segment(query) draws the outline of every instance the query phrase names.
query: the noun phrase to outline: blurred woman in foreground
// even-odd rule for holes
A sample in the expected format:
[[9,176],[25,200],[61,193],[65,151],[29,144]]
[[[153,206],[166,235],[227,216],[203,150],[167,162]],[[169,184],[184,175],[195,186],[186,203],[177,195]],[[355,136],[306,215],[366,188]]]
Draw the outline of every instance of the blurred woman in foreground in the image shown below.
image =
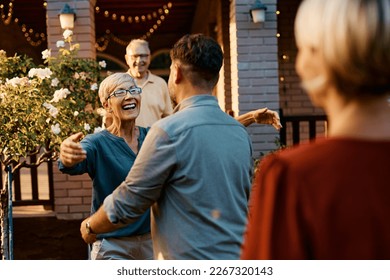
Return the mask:
[[299,146],[269,156],[262,160],[255,178],[248,226],[241,259],[390,259],[390,107],[388,101],[390,90],[390,0],[304,0],[299,8],[295,24],[295,33],[298,50],[296,69],[313,104],[324,109],[329,119],[328,139],[319,139],[313,143]]

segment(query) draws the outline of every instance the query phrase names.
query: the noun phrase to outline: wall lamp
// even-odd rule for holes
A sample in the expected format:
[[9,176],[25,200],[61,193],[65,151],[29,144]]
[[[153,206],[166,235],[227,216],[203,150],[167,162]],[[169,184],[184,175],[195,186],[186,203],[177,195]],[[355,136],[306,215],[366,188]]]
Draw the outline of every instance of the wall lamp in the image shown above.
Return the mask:
[[59,14],[58,14],[62,30],[63,29],[73,29],[74,27],[74,23],[76,19],[76,14],[74,10],[67,4],[65,4],[63,8],[60,10]]
[[262,4],[260,0],[256,0],[254,4],[251,8],[250,10],[250,14],[251,18],[254,23],[261,23],[265,21],[265,12],[267,9],[267,7],[263,4]]

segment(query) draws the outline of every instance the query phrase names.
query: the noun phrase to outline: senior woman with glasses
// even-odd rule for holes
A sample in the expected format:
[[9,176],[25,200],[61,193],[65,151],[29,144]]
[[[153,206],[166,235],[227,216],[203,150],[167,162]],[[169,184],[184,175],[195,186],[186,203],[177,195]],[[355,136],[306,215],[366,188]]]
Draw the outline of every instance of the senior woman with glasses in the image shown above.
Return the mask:
[[[88,135],[80,142],[83,136],[81,132],[73,135],[64,140],[61,144],[59,166],[60,171],[72,175],[77,175],[88,173],[93,182],[91,213],[95,212],[103,202],[106,196],[110,194],[126,177],[134,162],[149,128],[135,126],[135,120],[139,114],[141,101],[141,89],[137,87],[133,78],[128,73],[115,73],[104,79],[99,88],[99,98],[106,111],[110,113],[112,120],[112,124],[100,132]],[[125,227],[107,234],[97,235],[90,235],[97,240],[92,244],[91,259],[153,259],[153,254],[150,230],[150,211],[148,210],[138,221]]]

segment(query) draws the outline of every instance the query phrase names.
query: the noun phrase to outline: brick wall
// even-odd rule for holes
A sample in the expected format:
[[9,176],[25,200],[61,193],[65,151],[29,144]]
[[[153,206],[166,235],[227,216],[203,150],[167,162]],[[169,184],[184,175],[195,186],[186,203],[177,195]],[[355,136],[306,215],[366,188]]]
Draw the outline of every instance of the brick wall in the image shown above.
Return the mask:
[[[64,7],[65,3],[68,3],[70,7],[74,9],[77,17],[75,23],[73,41],[80,44],[80,49],[77,56],[84,58],[96,58],[96,50],[94,45],[95,41],[95,30],[94,7],[97,0],[92,0],[88,1],[84,0],[69,1],[51,0],[47,0],[47,26],[48,48],[52,49],[52,55],[56,55],[57,50],[56,43],[59,40],[63,40],[62,34],[63,34],[58,16],[60,10]],[[87,174],[79,176],[71,176],[63,174],[59,171],[56,164],[53,165],[54,179],[54,195],[55,199],[54,204],[54,210],[58,219],[69,220],[81,219],[89,215],[91,206],[92,182]]]
[[63,8],[66,2],[76,13],[76,17],[74,32],[73,41],[80,44],[80,49],[77,56],[84,58],[96,58],[95,39],[95,31],[94,8],[96,0],[87,1],[85,0],[67,1],[47,0],[47,30],[48,46],[52,51],[52,55],[56,55],[57,51],[56,42],[59,40],[63,40],[63,31],[61,28],[58,15],[60,10]]
[[72,220],[77,219],[82,219],[89,216],[91,207],[92,187],[92,182],[87,174],[75,176],[72,176],[61,173],[58,169],[57,164],[53,164],[54,186],[55,207],[54,210],[58,219]]
[[[261,2],[267,6],[266,19],[264,23],[253,23],[250,18],[249,11],[254,2],[253,0],[232,0],[230,6],[230,47],[231,69],[231,89],[232,109],[236,115],[260,108],[267,107],[273,110],[279,110],[279,88],[278,65],[277,27],[276,0],[264,0]],[[259,125],[252,125],[247,129],[251,136],[254,150],[254,155],[256,158],[277,148],[275,142],[279,135],[277,131],[271,126]]]

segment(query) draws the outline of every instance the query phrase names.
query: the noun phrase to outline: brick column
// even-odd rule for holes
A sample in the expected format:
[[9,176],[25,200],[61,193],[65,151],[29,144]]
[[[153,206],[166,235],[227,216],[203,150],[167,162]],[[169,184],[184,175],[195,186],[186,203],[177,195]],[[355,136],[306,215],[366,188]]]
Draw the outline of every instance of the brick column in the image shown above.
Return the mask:
[[[76,0],[70,1],[47,0],[47,28],[48,48],[52,50],[52,55],[56,56],[57,52],[56,42],[63,39],[63,33],[58,16],[59,12],[66,3],[76,12],[76,19],[73,31],[73,41],[80,44],[80,49],[77,55],[82,58],[96,58],[95,39],[95,30],[94,7],[97,0],[83,1]],[[53,167],[54,177],[54,210],[58,219],[71,220],[82,219],[89,215],[91,206],[92,186],[91,180],[87,174],[79,176],[71,176],[63,174],[58,170],[56,162]]]
[[89,216],[91,207],[92,187],[92,181],[87,174],[76,176],[72,176],[63,174],[59,171],[56,162],[53,165],[54,189],[54,211],[58,219],[71,220],[82,219]]
[[59,40],[63,40],[63,31],[61,28],[58,15],[60,10],[63,8],[66,3],[76,12],[76,19],[73,31],[74,34],[73,41],[80,44],[80,49],[77,56],[84,58],[96,58],[95,39],[95,25],[94,8],[97,0],[86,1],[82,0],[67,1],[51,0],[47,0],[47,30],[48,46],[52,51],[52,55],[56,55],[57,51],[56,42]]
[[[232,109],[236,114],[242,114],[249,111],[264,107],[274,110],[279,110],[279,93],[278,60],[277,21],[276,8],[277,0],[261,0],[267,7],[265,23],[253,23],[248,13],[255,0],[232,0],[230,6],[230,43],[231,65],[231,95]],[[263,154],[275,149],[277,147],[275,143],[279,136],[278,132],[272,126],[259,125],[255,124],[247,127],[252,139],[255,157],[259,157]]]

